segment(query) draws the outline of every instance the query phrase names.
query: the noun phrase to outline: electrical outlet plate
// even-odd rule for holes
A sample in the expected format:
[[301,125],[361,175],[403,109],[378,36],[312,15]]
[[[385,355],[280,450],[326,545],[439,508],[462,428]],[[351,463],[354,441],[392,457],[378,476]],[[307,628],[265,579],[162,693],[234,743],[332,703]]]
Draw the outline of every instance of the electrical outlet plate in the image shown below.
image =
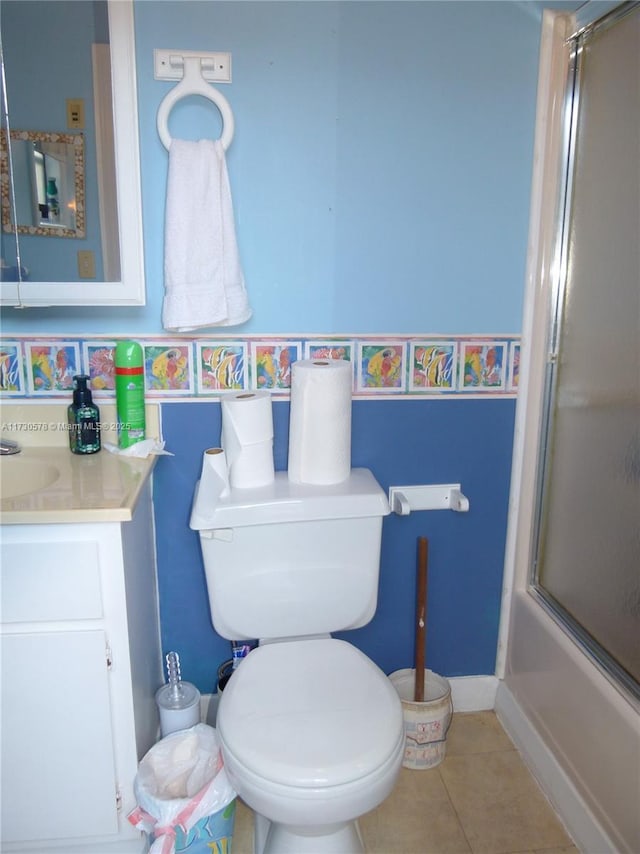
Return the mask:
[[84,279],[95,279],[96,275],[95,260],[94,252],[90,250],[80,250],[77,254],[78,270],[79,278]]
[[183,76],[184,57],[193,57],[201,59],[201,72],[205,81],[218,83],[231,82],[231,53],[225,52],[212,52],[165,49],[154,49],[154,78],[160,80],[180,80]]

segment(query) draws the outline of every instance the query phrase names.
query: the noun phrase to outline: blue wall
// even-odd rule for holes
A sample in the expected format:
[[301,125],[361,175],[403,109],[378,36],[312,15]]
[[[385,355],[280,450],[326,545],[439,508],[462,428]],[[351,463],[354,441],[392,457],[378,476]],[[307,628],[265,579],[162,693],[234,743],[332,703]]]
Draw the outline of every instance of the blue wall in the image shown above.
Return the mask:
[[[3,319],[7,333],[36,322],[39,331],[157,333],[162,331],[164,207],[168,158],[156,132],[156,109],[173,84],[153,79],[153,48],[231,51],[234,82],[221,86],[234,111],[237,132],[227,157],[236,216],[239,245],[254,315],[240,333],[361,332],[514,333],[520,329],[526,250],[540,22],[528,2],[286,2],[205,2],[144,0],[135,4],[136,42],[147,296],[146,308],[5,311]],[[219,135],[219,115],[205,99],[190,99],[175,106],[168,125],[173,135],[190,138]]]
[[[515,3],[461,2],[144,2],[136,5],[137,45],[149,297],[155,313],[148,331],[158,331],[162,276],[163,218],[167,156],[155,132],[157,105],[172,84],[152,80],[153,47],[229,50],[232,54],[233,83],[221,86],[234,111],[237,132],[228,154],[240,249],[255,315],[242,331],[313,332],[517,331],[520,325],[525,264],[540,26]],[[218,114],[206,100],[176,105],[168,124],[172,135],[194,138],[219,134]]]
[[[172,84],[153,79],[153,48],[231,51],[234,81],[223,89],[234,110],[237,134],[227,155],[239,242],[254,317],[237,334],[510,334],[521,330],[540,24],[537,5],[517,2],[252,2],[148,0],[135,4],[147,305],[139,308],[3,311],[4,335],[126,335],[140,338],[162,332],[163,234],[167,157],[156,133],[156,108]],[[471,501],[470,513],[431,512],[385,519],[379,609],[371,624],[349,636],[387,671],[412,664],[416,537],[426,535],[431,542],[428,660],[434,669],[448,676],[494,672],[515,400],[486,398],[355,400],[353,417],[353,465],[369,466],[382,484],[460,482]],[[217,665],[228,656],[228,644],[211,629],[198,537],[188,529],[189,506],[203,451],[219,435],[220,409],[217,403],[170,402],[162,406],[166,443],[176,456],[159,459],[154,479],[163,644],[181,653],[185,675],[204,691],[213,690]],[[183,102],[171,113],[170,132],[188,138],[219,135],[217,116],[208,102]],[[276,401],[276,463],[281,470],[286,464],[288,404]]]
[[[165,152],[154,131],[157,105],[171,85],[151,79],[153,47],[227,50],[232,53],[233,83],[222,87],[236,116],[236,136],[228,154],[239,241],[254,317],[240,332],[504,332],[520,330],[525,265],[540,22],[518,3],[319,2],[143,3],[136,7],[149,307],[144,327],[157,332],[161,296]],[[432,543],[428,644],[429,665],[446,676],[494,673],[512,445],[514,401],[354,401],[353,464],[369,466],[382,484],[461,482],[472,502],[469,514],[438,512],[388,518],[384,524],[379,610],[371,624],[349,636],[387,672],[412,665],[416,537],[426,534]],[[213,690],[217,664],[229,656],[229,645],[211,630],[198,537],[186,527],[202,451],[219,429],[218,405],[164,406],[165,437],[176,458],[160,460],[156,478],[163,646],[180,650],[186,671],[203,691]],[[176,106],[169,123],[171,134],[195,139],[220,133],[210,105],[197,101]],[[276,402],[276,466],[286,468],[288,405]]]

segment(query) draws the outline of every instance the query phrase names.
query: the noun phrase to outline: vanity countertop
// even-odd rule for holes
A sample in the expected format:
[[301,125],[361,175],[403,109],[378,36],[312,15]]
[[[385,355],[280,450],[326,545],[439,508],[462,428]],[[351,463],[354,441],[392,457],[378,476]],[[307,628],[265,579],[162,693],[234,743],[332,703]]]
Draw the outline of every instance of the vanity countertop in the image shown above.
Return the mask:
[[27,465],[41,466],[44,472],[50,471],[53,481],[42,486],[26,494],[0,499],[0,521],[1,525],[18,524],[44,524],[98,522],[119,522],[131,520],[139,495],[146,480],[151,474],[156,456],[143,459],[127,458],[102,450],[96,454],[83,456],[73,454],[66,448],[42,446],[27,448],[19,455],[0,457],[0,479],[12,477],[5,467]]
[[[141,491],[155,464],[156,457],[137,458],[111,453],[104,447],[97,453],[89,455],[72,454],[68,445],[68,436],[62,428],[66,412],[53,407],[23,407],[3,406],[4,436],[17,440],[23,448],[19,454],[0,456],[0,525],[105,522],[122,522],[131,520]],[[154,407],[147,407],[147,436],[158,436],[158,418]],[[113,431],[103,431],[103,442],[117,443]],[[38,430],[24,425],[41,425]],[[14,426],[16,430],[6,430],[7,426]]]

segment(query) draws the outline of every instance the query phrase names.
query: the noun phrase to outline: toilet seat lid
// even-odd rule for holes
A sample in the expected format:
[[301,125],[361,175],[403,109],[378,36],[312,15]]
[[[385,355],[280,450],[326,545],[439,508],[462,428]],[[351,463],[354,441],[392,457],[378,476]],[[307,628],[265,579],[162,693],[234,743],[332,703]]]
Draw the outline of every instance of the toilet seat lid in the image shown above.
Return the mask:
[[227,684],[219,708],[217,726],[222,743],[240,763],[267,780],[297,787],[325,787],[347,783],[361,778],[378,769],[398,748],[399,739],[403,739],[403,719],[401,701],[391,682],[375,664],[351,644],[337,639],[323,638],[262,645],[249,654]]

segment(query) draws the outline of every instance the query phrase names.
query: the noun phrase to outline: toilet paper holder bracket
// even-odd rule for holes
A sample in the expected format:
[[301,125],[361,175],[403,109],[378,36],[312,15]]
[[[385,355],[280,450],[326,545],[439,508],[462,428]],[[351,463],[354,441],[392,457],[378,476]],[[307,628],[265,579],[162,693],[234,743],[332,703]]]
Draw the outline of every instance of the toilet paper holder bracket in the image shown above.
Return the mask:
[[393,486],[389,488],[389,502],[392,512],[398,515],[408,515],[413,511],[447,509],[459,512],[467,512],[469,508],[469,499],[462,493],[461,484],[441,484],[437,485],[425,485]]

